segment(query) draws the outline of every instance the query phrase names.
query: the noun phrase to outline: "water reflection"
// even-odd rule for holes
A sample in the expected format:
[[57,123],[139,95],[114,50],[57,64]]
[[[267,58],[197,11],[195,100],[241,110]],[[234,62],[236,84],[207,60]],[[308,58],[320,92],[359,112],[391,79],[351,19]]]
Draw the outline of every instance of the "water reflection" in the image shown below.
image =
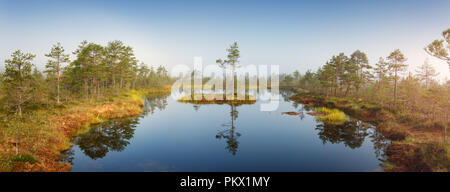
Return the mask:
[[371,139],[371,141],[374,145],[375,154],[378,160],[383,161],[384,161],[388,158],[385,155],[385,150],[386,152],[387,148],[391,143],[389,139],[388,139],[384,136],[378,131],[375,130],[377,129],[373,129],[370,137]]
[[236,109],[237,106],[233,105],[235,104],[230,104],[230,112],[231,122],[223,125],[225,127],[230,127],[227,129],[219,132],[216,136],[217,139],[226,139],[227,144],[226,148],[232,155],[236,155],[239,144],[238,139],[241,135],[241,134],[235,131],[236,127],[235,126],[235,121],[237,120],[239,112]]
[[[89,158],[95,160],[104,167],[98,169],[110,170],[147,171],[175,171],[174,166],[179,170],[215,170],[216,164],[208,164],[212,155],[227,168],[243,164],[241,163],[231,164],[230,158],[237,162],[244,162],[242,158],[250,154],[267,162],[264,166],[250,170],[306,170],[311,171],[310,166],[317,165],[325,161],[322,154],[326,154],[323,145],[338,144],[331,149],[348,154],[349,163],[342,162],[335,170],[353,170],[354,165],[350,161],[358,158],[365,152],[374,149],[377,160],[383,160],[386,147],[389,143],[376,131],[375,126],[355,119],[351,119],[340,125],[323,123],[308,114],[315,108],[288,100],[292,92],[280,91],[282,98],[282,107],[280,111],[296,111],[299,115],[288,118],[278,113],[268,113],[257,110],[258,107],[246,106],[254,103],[236,103],[232,102],[212,103],[191,102],[192,106],[187,106],[182,102],[167,101],[168,95],[153,95],[146,98],[142,115],[154,126],[153,131],[141,133],[156,138],[145,142],[144,150],[151,151],[151,155],[134,154],[132,150],[121,153],[114,153],[114,157],[121,154],[126,158],[137,161],[129,165],[113,161],[109,158],[103,158],[113,151],[123,151],[133,143],[130,139],[136,140],[148,138],[135,136],[137,125],[143,122],[141,117],[112,120],[94,127],[88,132],[78,137],[75,141],[77,147],[63,154],[67,157],[60,161],[71,163],[73,159],[73,153],[88,157],[87,159],[75,158],[75,170],[89,170],[94,163],[89,162]],[[246,147],[240,146],[244,143],[256,143],[260,146],[264,145],[266,136],[256,134],[251,137],[242,137],[240,132],[249,127],[244,126],[247,122],[238,125],[237,120],[255,119],[255,117],[264,118],[256,124],[263,124],[264,134],[274,134],[273,130],[282,128],[281,137],[287,142],[273,142],[278,147],[285,147],[287,156],[283,162],[266,156],[273,153],[280,154],[280,150],[270,151],[272,149],[260,151],[256,149],[248,152]],[[183,121],[175,123],[171,121],[173,112],[187,109],[198,113],[192,113],[185,118],[203,118],[210,115],[217,120],[215,125],[208,124],[198,125],[196,120],[190,124]],[[178,146],[171,144],[179,142],[178,138],[166,137],[168,126],[179,131],[185,131],[187,126],[190,130],[182,134],[193,133],[197,136],[199,131],[208,131],[207,134],[182,141],[186,149],[180,150]],[[312,152],[299,150],[309,138],[321,140],[310,146]],[[200,155],[187,156],[183,161],[177,161],[179,155],[184,153],[194,151]],[[318,161],[302,163],[303,156],[317,157]],[[168,143],[166,150],[159,150],[160,146]],[[301,130],[297,129],[300,118],[303,126]],[[89,163],[87,168],[80,167],[84,161]],[[219,126],[218,130],[210,130],[211,126]],[[324,163],[324,170],[329,170],[328,163]],[[288,158],[298,159],[293,164]],[[369,167],[373,168],[370,164],[372,160],[367,160]],[[164,114],[157,112],[167,109]],[[247,129],[249,135],[253,129]],[[201,151],[209,151],[206,155]],[[255,164],[250,164],[246,167],[251,167]],[[356,167],[354,170],[364,170]],[[154,112],[159,115],[153,117]],[[205,158],[209,161],[202,162]],[[360,148],[363,150],[351,150]],[[239,168],[235,170],[247,170]],[[199,148],[198,143],[202,143]],[[368,150],[366,146],[371,146]],[[239,151],[240,155],[236,156]]]
[[[224,127],[226,127],[226,129],[218,132],[215,137],[220,140],[225,138],[226,142],[226,146],[225,149],[233,155],[236,155],[239,145],[238,139],[241,135],[236,129],[235,123],[239,115],[237,108],[238,106],[250,104],[248,105],[255,104],[256,100],[237,100],[239,99],[231,100],[206,101],[202,100],[198,101],[191,99],[187,99],[179,102],[186,103],[190,103],[193,105],[194,111],[198,112],[198,111],[202,105],[214,105],[216,104],[221,105],[225,104],[230,106],[230,121],[221,125]],[[190,98],[194,98],[194,94],[191,94]]]
[[344,145],[353,149],[361,147],[363,143],[365,138],[369,135],[368,131],[372,126],[364,122],[352,119],[352,120],[347,121],[340,125],[332,124],[321,122],[317,124],[316,128],[319,132],[318,134],[320,139],[322,140],[323,144],[325,144],[329,142],[333,144],[340,143],[344,143]]
[[168,103],[167,104],[167,99],[169,96],[169,94],[151,94],[153,95],[149,95],[145,98],[145,102],[143,111],[142,116],[146,116],[148,114],[154,114],[155,111],[158,110],[162,111],[163,110],[167,107]]
[[[364,142],[365,138],[371,134],[371,131],[376,128],[372,125],[356,119],[350,118],[351,119],[341,124],[336,124],[324,122],[316,119],[317,123],[315,128],[318,132],[318,135],[324,144],[330,143],[333,144],[343,143],[346,147],[350,147],[352,149],[359,148]],[[296,102],[293,102],[293,107],[297,109],[298,115],[302,121],[305,117],[305,113],[313,111],[313,108],[309,106],[300,104]]]
[[138,123],[138,118],[126,118],[122,119],[119,119],[108,121],[90,129],[88,133],[80,135],[75,141],[75,142],[84,153],[93,160],[105,157],[109,151],[117,151],[119,152],[125,149],[125,147],[131,142],[129,142],[133,137],[135,129]]
[[[96,159],[100,159],[106,156],[108,152],[113,151],[119,152],[124,150],[126,146],[130,144],[130,140],[133,138],[136,126],[139,124],[140,117],[132,117],[128,118],[125,118],[110,120],[95,126],[94,126],[86,133],[79,135],[74,142],[84,154],[94,160]],[[154,114],[156,110],[164,110],[167,105],[168,94],[156,94],[154,95],[148,95],[145,99],[145,103],[141,117],[150,114]],[[62,154],[66,157],[61,161],[71,163],[73,159],[73,150],[69,150]]]
[[[371,124],[354,118],[350,118],[349,120],[340,125],[329,123],[323,122],[316,119],[317,124],[315,128],[318,132],[318,137],[322,140],[323,144],[331,143],[332,144],[336,144],[343,143],[347,147],[354,149],[360,148],[364,144],[365,139],[369,139],[373,144],[376,156],[378,160],[382,161],[386,159],[385,154],[384,156],[387,147],[391,142],[386,138],[378,131],[376,130],[376,126]],[[314,110],[314,107],[306,105],[293,101],[292,106],[297,109],[298,115],[302,121],[305,117],[305,114]],[[286,96],[290,96],[289,92],[282,94],[286,99]]]

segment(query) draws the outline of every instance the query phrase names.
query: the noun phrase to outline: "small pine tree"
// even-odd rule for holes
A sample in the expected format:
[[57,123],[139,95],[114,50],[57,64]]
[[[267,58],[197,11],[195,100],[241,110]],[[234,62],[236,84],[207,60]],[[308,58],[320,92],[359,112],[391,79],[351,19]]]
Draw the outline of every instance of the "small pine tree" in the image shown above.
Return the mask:
[[69,61],[69,55],[64,53],[64,49],[59,42],[57,44],[52,46],[50,53],[49,53],[44,56],[49,57],[48,63],[46,65],[46,73],[50,75],[47,76],[56,76],[57,86],[57,94],[56,99],[58,104],[60,104],[60,81],[61,69],[62,69],[61,65],[64,63],[68,63]]
[[20,116],[22,116],[23,106],[31,99],[31,95],[32,89],[30,85],[33,79],[32,74],[32,69],[33,65],[32,61],[35,57],[35,55],[28,53],[22,53],[19,49],[18,51],[13,52],[10,59],[5,60],[5,65],[4,84],[3,88],[7,96],[6,97],[8,101],[6,105],[9,111],[14,111]]

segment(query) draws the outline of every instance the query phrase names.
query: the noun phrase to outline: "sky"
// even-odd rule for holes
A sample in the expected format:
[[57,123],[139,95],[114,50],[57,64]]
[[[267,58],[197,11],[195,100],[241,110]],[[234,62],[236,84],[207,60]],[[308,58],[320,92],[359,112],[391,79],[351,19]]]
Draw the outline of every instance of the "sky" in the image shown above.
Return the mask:
[[43,69],[47,60],[44,54],[48,52],[53,44],[60,42],[68,52],[74,51],[82,40],[86,40],[104,45],[113,40],[120,40],[134,48],[137,59],[150,66],[164,65],[170,69],[175,65],[184,64],[193,67],[193,57],[203,57],[203,65],[214,64],[216,59],[225,57],[227,47],[235,41],[239,43],[241,54],[241,65],[279,65],[281,72],[290,73],[297,70],[303,73],[309,69],[316,70],[334,55],[342,52],[348,55],[359,49],[367,54],[371,65],[375,64],[379,57],[387,57],[394,49],[399,49],[407,56],[408,71],[414,72],[427,58],[440,74],[438,78],[442,81],[450,78],[449,66],[443,61],[428,56],[422,48],[434,40],[442,38],[441,33],[450,27],[450,0],[342,0],[288,1],[247,1],[243,0],[209,1],[143,1],[57,0],[0,0],[0,70],[4,71],[4,60],[8,58],[14,50],[20,49],[37,55],[34,62],[39,69]]

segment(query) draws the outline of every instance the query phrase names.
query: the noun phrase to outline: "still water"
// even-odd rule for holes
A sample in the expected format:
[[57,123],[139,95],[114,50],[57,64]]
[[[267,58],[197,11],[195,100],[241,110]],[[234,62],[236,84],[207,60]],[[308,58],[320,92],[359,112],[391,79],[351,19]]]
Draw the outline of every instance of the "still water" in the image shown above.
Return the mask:
[[[378,133],[372,125],[353,119],[341,125],[328,125],[318,121],[315,117],[308,114],[309,109],[301,104],[290,101],[288,92],[283,92],[278,110],[271,112],[260,112],[260,101],[253,104],[236,106],[234,111],[231,105],[226,104],[220,105],[211,104],[207,105],[197,105],[175,101],[168,95],[155,95],[147,97],[144,113],[139,117],[114,120],[95,126],[88,132],[76,138],[74,147],[68,151],[64,160],[72,164],[72,171],[192,171],[319,171],[379,171],[384,149],[388,142]],[[299,115],[283,115],[282,112],[297,111]]]

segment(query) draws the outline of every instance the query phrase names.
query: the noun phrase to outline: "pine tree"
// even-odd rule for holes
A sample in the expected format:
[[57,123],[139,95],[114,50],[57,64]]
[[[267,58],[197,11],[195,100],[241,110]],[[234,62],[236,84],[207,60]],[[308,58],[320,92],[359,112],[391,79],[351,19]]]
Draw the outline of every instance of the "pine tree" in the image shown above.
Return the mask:
[[[236,67],[240,67],[238,65],[240,56],[240,52],[239,49],[238,44],[239,43],[235,42],[227,49],[228,54],[227,57],[228,58],[224,60],[220,59],[217,59],[216,62],[220,67],[226,69],[231,66],[232,81],[234,86],[235,86],[237,82],[236,81],[235,71]],[[236,93],[236,91],[237,87],[234,87],[234,93]]]
[[[325,91],[327,98],[332,91],[331,89],[334,87],[334,79],[335,69],[327,62],[324,66],[317,71],[317,78],[320,82],[320,84],[325,90]],[[312,80],[306,80],[309,79],[314,78],[314,76],[313,74],[309,74],[308,76],[308,71],[304,76],[304,80],[309,82]]]
[[[100,45],[92,43],[89,43],[84,49],[81,56],[85,58],[82,59],[85,60],[84,70],[85,74],[84,73],[85,81],[85,89],[89,89],[90,87],[92,95],[97,95],[97,97],[99,96],[100,92],[100,82],[103,75],[102,75],[104,71],[104,65],[103,67],[105,52],[104,48]],[[89,90],[86,90],[87,95],[88,94]]]
[[424,64],[420,66],[418,70],[416,70],[418,78],[425,83],[425,88],[428,89],[430,84],[433,79],[433,77],[437,76],[439,73],[438,74],[430,63],[429,65],[428,58],[424,63]]
[[235,68],[239,66],[236,65],[239,63],[240,53],[239,49],[238,44],[239,43],[235,42],[227,49],[228,54],[227,57],[229,59],[224,60],[220,59],[216,60],[216,63],[220,65],[221,67],[226,68],[227,66],[231,66],[232,68],[233,73],[234,75]]
[[7,95],[8,105],[9,109],[14,110],[20,116],[22,116],[23,106],[31,99],[31,95],[32,89],[30,86],[32,79],[32,73],[31,73],[33,65],[32,61],[35,57],[35,55],[28,53],[22,53],[19,49],[18,51],[13,52],[10,59],[5,60],[4,88],[4,90]]
[[333,77],[334,95],[336,96],[341,93],[345,83],[346,73],[345,75],[347,65],[349,65],[350,59],[343,53],[338,54],[340,55],[334,56],[333,56],[331,60],[326,64],[331,66],[333,73],[334,71]]
[[403,54],[399,49],[397,49],[391,53],[387,58],[389,62],[389,69],[392,70],[393,70],[394,76],[393,75],[394,83],[394,106],[396,105],[397,97],[397,84],[399,79],[398,76],[399,75],[398,73],[404,70],[407,66],[407,65],[403,63],[407,60]]
[[375,72],[377,76],[378,82],[381,83],[386,80],[390,76],[389,73],[389,64],[381,57],[380,57],[378,62],[375,65],[377,66],[374,69]]
[[110,42],[109,42],[105,49],[106,49],[107,68],[108,68],[112,78],[112,84],[113,88],[116,88],[116,79],[119,74],[120,62],[121,56],[123,53],[124,46],[122,41],[112,41]]
[[360,87],[368,82],[374,76],[368,70],[372,68],[369,64],[368,62],[367,55],[359,50],[358,50],[351,54],[351,60],[356,67],[357,67],[357,71],[359,78],[356,82],[356,88],[358,91]]
[[426,52],[432,56],[433,56],[439,59],[446,61],[450,68],[450,28],[442,32],[443,40],[436,40],[429,44],[425,49]]
[[68,63],[69,61],[69,55],[64,53],[64,49],[59,42],[57,44],[52,46],[50,53],[46,54],[45,56],[50,58],[47,63],[46,68],[48,70],[44,71],[48,74],[51,74],[56,75],[57,87],[57,95],[56,99],[58,104],[60,104],[60,81],[61,65],[64,63]]

